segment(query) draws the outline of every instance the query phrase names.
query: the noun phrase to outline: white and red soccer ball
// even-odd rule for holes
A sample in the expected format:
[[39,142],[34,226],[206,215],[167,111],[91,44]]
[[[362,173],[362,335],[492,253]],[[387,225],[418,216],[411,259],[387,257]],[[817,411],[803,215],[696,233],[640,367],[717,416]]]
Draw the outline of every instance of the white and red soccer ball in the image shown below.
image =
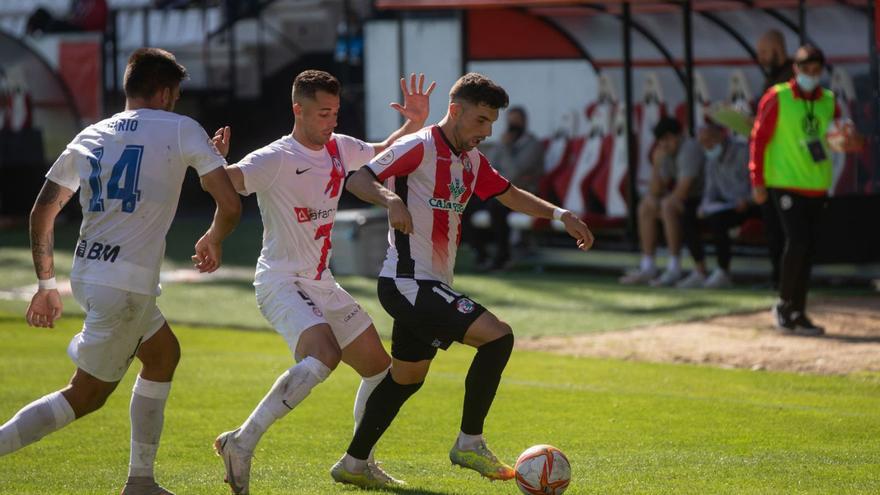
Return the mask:
[[558,449],[549,445],[536,445],[523,452],[516,461],[515,469],[516,483],[524,495],[561,495],[569,486],[571,475],[570,463],[564,454]]

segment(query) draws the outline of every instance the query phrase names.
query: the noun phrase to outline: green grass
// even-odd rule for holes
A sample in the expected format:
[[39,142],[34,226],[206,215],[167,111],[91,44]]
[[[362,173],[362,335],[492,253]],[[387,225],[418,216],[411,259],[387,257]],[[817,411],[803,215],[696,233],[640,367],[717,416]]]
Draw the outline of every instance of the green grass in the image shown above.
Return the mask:
[[[631,328],[637,326],[687,320],[769,307],[773,298],[770,292],[745,288],[736,290],[683,292],[666,289],[621,286],[612,278],[569,268],[566,272],[537,273],[525,270],[490,276],[467,274],[456,276],[455,289],[468,294],[512,325],[519,336],[561,335]],[[226,266],[238,267],[243,276],[209,284],[183,284],[165,283],[159,305],[168,319],[176,323],[270,329],[256,307],[252,284],[252,269],[260,249],[261,227],[256,221],[244,221],[227,243],[224,255]],[[26,233],[19,231],[0,232],[0,263],[4,277],[0,277],[0,291],[35,283]],[[192,246],[205,227],[204,222],[184,219],[176,222],[169,234],[167,254],[163,269],[187,268]],[[339,277],[340,283],[355,296],[373,317],[381,334],[390,336],[391,321],[376,299],[374,277]],[[56,271],[65,278],[69,272],[77,230],[69,225],[59,225],[56,235]],[[0,311],[22,314],[27,302],[0,300]],[[66,297],[64,306],[68,315],[81,315],[82,311],[72,297]],[[468,253],[462,249],[463,264],[467,264]],[[585,259],[593,254],[582,254]]]
[[[567,453],[573,465],[574,481],[568,493],[687,493],[700,494],[879,493],[880,484],[880,380],[877,375],[829,377],[559,357],[541,353],[516,351],[510,362],[487,424],[487,436],[497,453],[510,462],[530,444],[553,443]],[[167,410],[166,427],[156,469],[160,480],[179,494],[223,494],[221,462],[209,448],[215,435],[240,423],[275,379],[291,362],[283,341],[273,333],[175,325],[184,352]],[[409,481],[412,494],[518,494],[512,483],[489,483],[468,472],[450,468],[446,455],[458,427],[465,373],[473,351],[459,345],[437,357],[425,386],[406,406],[381,443],[378,453],[390,472]],[[0,458],[0,494],[115,494],[126,474],[128,443],[127,404],[134,372],[130,372],[104,409],[10,456]],[[298,408],[268,432],[256,453],[252,491],[261,494],[312,494],[361,493],[333,485],[326,471],[344,450],[351,435],[351,407],[357,384],[356,375],[343,365]],[[65,318],[55,330],[26,328],[18,315],[0,314],[0,422],[12,416],[22,405],[63,385],[73,369],[63,350],[82,322],[76,317]]]

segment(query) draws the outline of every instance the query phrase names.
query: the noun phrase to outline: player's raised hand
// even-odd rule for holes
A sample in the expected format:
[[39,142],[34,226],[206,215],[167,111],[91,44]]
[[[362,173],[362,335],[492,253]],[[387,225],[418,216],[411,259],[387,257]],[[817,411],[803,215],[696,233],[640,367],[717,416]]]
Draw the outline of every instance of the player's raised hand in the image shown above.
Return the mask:
[[26,313],[26,319],[29,326],[54,328],[54,321],[62,315],[63,305],[58,289],[41,289],[33,296]]
[[396,198],[388,203],[388,215],[391,226],[395,229],[403,233],[408,235],[413,233],[413,221],[410,213],[405,203],[400,198]]
[[199,239],[195,245],[195,254],[191,258],[196,269],[201,273],[210,273],[215,271],[220,267],[222,260],[222,243],[214,241],[208,232]]
[[409,86],[407,86],[407,82],[405,77],[401,78],[400,84],[404,99],[403,105],[396,103],[391,103],[390,106],[396,110],[407,119],[414,122],[424,123],[427,119],[430,111],[429,98],[436,86],[436,82],[432,81],[427,90],[424,90],[425,76],[422,72],[419,75],[417,84],[416,74],[412,73],[410,77]]
[[578,248],[584,251],[588,250],[592,247],[594,240],[594,236],[583,221],[571,212],[566,212],[561,219],[569,235],[576,239]]
[[228,126],[224,126],[217,130],[212,138],[212,142],[222,156],[226,157],[229,151],[231,138],[231,128]]

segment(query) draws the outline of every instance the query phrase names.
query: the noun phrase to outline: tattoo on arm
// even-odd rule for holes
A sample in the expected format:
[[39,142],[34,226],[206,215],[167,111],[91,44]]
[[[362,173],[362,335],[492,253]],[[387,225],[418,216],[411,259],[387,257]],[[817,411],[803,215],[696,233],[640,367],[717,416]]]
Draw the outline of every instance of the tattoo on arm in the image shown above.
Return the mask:
[[54,265],[54,232],[50,230],[48,233],[41,233],[32,229],[31,234],[31,240],[32,256],[36,273],[39,279],[47,279],[55,276]]
[[73,192],[51,181],[47,180],[44,184],[36,200],[31,216],[30,235],[32,254],[35,270],[39,279],[46,279],[55,276],[54,263],[54,220],[58,213],[73,196]]
[[55,204],[61,209],[63,208],[72,197],[73,193],[69,191],[52,181],[46,180],[36,200],[36,205],[43,206],[49,206]]

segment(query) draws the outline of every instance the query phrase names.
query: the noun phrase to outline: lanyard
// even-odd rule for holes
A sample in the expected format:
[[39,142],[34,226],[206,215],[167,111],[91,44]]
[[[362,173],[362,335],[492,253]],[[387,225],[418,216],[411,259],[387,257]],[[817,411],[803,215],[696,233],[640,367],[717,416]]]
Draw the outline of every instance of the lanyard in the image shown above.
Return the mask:
[[806,95],[805,94],[803,99],[806,115],[802,123],[803,130],[809,137],[814,138],[819,137],[819,122],[815,114],[815,108],[816,100],[807,100]]

